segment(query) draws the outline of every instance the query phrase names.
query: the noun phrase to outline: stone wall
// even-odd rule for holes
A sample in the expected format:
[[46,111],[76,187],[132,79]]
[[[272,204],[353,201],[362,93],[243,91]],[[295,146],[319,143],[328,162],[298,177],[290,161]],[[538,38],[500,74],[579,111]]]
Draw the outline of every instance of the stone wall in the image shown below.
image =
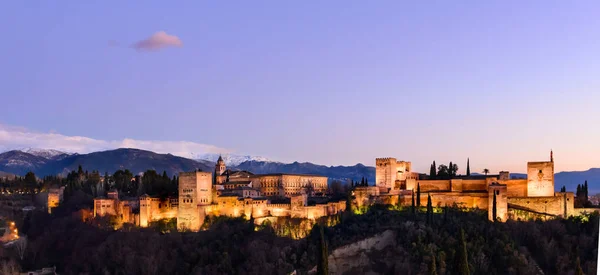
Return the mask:
[[420,192],[422,193],[432,191],[450,191],[451,189],[450,184],[450,180],[418,180],[417,182],[417,186],[414,190],[416,193],[418,187],[420,187]]
[[140,199],[140,208],[139,227],[147,227],[151,222],[156,221],[163,219],[170,219],[178,217],[178,204],[172,203],[170,199],[166,199],[154,198],[147,196],[141,196]]
[[574,203],[574,196],[572,192],[561,193],[557,191],[556,195],[543,197],[509,197],[508,200],[509,207],[516,207],[516,208],[529,210],[534,212],[543,213],[564,217],[566,211],[566,216],[574,215],[575,211],[573,201]]
[[499,183],[504,184],[507,186],[507,191],[508,197],[523,197],[527,196],[527,188],[528,184],[527,179],[511,179],[513,180],[499,181]]

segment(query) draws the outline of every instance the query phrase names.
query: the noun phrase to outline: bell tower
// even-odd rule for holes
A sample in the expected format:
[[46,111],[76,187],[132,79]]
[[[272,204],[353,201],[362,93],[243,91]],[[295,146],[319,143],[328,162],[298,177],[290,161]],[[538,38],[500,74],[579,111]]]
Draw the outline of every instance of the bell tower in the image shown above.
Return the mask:
[[220,155],[216,164],[215,169],[215,175],[219,176],[223,174],[225,172],[226,168],[225,162],[224,161]]

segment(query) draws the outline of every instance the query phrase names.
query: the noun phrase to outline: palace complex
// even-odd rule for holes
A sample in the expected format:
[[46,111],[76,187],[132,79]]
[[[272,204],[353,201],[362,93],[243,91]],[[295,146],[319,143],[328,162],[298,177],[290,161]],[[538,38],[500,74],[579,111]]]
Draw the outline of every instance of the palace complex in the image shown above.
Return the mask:
[[426,204],[430,195],[433,207],[448,206],[454,206],[483,209],[488,211],[491,221],[495,201],[497,219],[504,221],[511,218],[515,219],[524,213],[545,216],[556,216],[567,217],[575,214],[574,203],[574,194],[570,192],[555,192],[554,185],[554,159],[551,151],[549,161],[527,162],[527,179],[512,179],[509,172],[503,171],[496,175],[457,176],[447,179],[439,179],[412,171],[410,162],[398,161],[393,158],[376,158],[376,186],[356,188],[354,192],[358,206],[376,203],[398,204],[411,207],[413,194],[421,196],[419,200],[422,206]]
[[[163,219],[177,218],[178,229],[199,230],[207,215],[220,216],[264,218],[281,217],[304,218],[314,220],[324,216],[333,215],[345,210],[346,206],[345,201],[328,201],[325,195],[327,191],[327,177],[312,175],[280,173],[256,175],[247,171],[234,171],[226,169],[223,159],[219,158],[216,165],[214,173],[198,171],[179,173],[179,196],[175,198],[160,199],[144,195],[138,198],[121,198],[117,191],[108,192],[108,196],[94,199],[94,216],[113,215],[118,217],[124,222],[131,223],[146,228],[151,222]],[[313,203],[309,206],[309,198],[320,203]]]
[[[94,216],[101,216],[109,214],[119,217],[122,221],[146,227],[153,221],[176,218],[178,229],[199,230],[207,216],[251,217],[262,220],[277,217],[287,217],[311,219],[334,215],[346,209],[346,201],[329,201],[327,195],[328,177],[309,175],[280,173],[276,174],[256,174],[246,171],[235,171],[227,169],[223,160],[219,157],[213,173],[198,171],[179,173],[178,197],[162,199],[144,195],[138,198],[121,198],[116,191],[109,192],[108,197],[94,199]],[[394,158],[376,158],[376,186],[358,186],[354,188],[352,205],[359,207],[375,204],[387,204],[409,206],[413,205],[413,196],[424,207],[430,196],[433,207],[454,206],[486,210],[491,221],[495,207],[496,219],[503,221],[520,218],[557,216],[566,217],[579,214],[580,210],[574,208],[574,194],[570,192],[554,192],[554,159],[551,151],[549,161],[527,162],[527,178],[511,178],[510,172],[502,171],[497,175],[447,176],[443,178],[414,172],[409,161],[399,161]],[[52,201],[59,200],[55,194]]]

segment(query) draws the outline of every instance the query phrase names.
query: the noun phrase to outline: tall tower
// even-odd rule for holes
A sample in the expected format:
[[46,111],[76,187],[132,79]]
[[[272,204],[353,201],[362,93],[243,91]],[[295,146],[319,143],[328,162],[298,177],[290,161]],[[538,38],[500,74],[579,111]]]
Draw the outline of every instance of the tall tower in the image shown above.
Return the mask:
[[215,175],[219,176],[220,175],[221,175],[225,172],[226,168],[225,162],[224,161],[220,155],[216,164],[215,169]]
[[397,178],[397,160],[394,158],[376,158],[376,186],[381,187],[389,188],[391,190],[394,186],[394,184]]
[[201,208],[198,207],[212,204],[212,193],[211,172],[205,172],[195,171],[193,172],[183,172],[179,174],[179,201],[177,221],[177,225],[179,229],[188,229],[193,231],[197,231],[203,222],[202,218],[203,214]]

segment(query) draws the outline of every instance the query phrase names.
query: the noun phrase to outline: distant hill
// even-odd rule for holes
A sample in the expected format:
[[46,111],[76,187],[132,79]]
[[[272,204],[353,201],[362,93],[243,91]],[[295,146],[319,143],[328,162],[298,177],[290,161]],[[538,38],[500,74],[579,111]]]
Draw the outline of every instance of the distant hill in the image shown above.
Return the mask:
[[208,153],[199,155],[193,157],[193,159],[200,161],[208,161],[214,163],[216,163],[219,157],[221,157],[227,165],[233,166],[237,166],[243,162],[250,161],[259,161],[270,162],[270,160],[264,157],[256,156],[245,155],[229,154],[223,154]]
[[45,166],[52,161],[46,158],[34,155],[17,150],[13,150],[0,154],[0,171],[2,171],[18,175],[24,175],[30,171],[37,171],[41,169]]
[[96,170],[102,173],[106,172],[113,173],[117,170],[122,169],[128,169],[135,174],[151,169],[153,169],[159,172],[165,171],[170,175],[185,171],[192,171],[198,169],[205,171],[212,171],[214,167],[206,163],[167,154],[159,154],[149,151],[134,149],[126,149],[126,148],[85,154],[77,154],[69,155],[56,159],[48,159],[19,151],[11,151],[0,154],[0,171],[23,175],[29,171],[33,171],[38,176],[42,177],[47,175],[66,174],[71,171],[76,170],[80,164],[84,169],[89,171]]
[[587,179],[588,183],[589,195],[600,193],[600,168],[592,168],[585,171],[574,171],[555,173],[555,189],[558,190],[564,185],[568,191],[575,192],[578,184],[583,184]]
[[367,178],[370,184],[375,183],[375,168],[361,164],[357,164],[353,166],[325,166],[306,162],[302,163],[296,162],[287,164],[276,162],[254,161],[247,161],[231,168],[242,170],[246,170],[256,174],[277,173],[288,173],[311,174],[326,176],[330,178],[330,180],[341,180],[344,182],[350,179],[357,181],[363,177]]
[[52,149],[29,148],[22,148],[24,149],[19,149],[19,151],[33,155],[51,160],[56,160],[61,159],[67,156],[71,155],[71,154],[56,150]]

